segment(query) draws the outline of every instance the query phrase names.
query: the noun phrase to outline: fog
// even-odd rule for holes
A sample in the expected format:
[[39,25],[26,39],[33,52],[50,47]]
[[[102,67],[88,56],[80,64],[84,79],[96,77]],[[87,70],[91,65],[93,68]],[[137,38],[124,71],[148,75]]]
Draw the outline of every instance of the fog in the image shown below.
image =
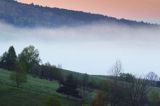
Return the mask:
[[48,62],[55,65],[61,64],[63,68],[74,71],[91,74],[105,75],[110,74],[110,69],[118,59],[122,62],[123,71],[131,73],[136,74],[144,75],[151,71],[156,73],[160,76],[160,29],[138,28],[132,28],[125,26],[108,25],[98,24],[94,24],[85,26],[75,27],[48,28],[18,28],[2,23],[0,25],[0,56],[4,52],[8,50],[9,46],[13,45],[15,48],[17,53],[20,53],[25,46],[33,45],[39,50],[40,54],[40,58],[42,59],[43,63]]

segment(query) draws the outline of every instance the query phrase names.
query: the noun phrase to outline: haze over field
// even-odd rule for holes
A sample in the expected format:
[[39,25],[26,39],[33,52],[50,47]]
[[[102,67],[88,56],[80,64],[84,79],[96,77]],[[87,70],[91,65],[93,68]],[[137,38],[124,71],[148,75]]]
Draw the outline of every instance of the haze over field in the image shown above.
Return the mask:
[[159,37],[160,29],[131,28],[123,26],[96,24],[88,26],[75,27],[47,28],[36,28],[32,29],[26,28],[16,28],[9,25],[4,24],[0,23],[0,54],[7,50],[8,46],[14,45],[18,53],[25,47],[29,45],[34,45],[40,52],[40,56],[43,62],[49,62],[56,65],[61,63],[63,68],[84,73],[95,74],[103,74],[101,75],[107,74],[116,60],[120,60],[122,63],[124,72],[130,72],[136,74],[146,74],[147,72],[154,71],[160,75],[159,67],[160,63],[160,35]]

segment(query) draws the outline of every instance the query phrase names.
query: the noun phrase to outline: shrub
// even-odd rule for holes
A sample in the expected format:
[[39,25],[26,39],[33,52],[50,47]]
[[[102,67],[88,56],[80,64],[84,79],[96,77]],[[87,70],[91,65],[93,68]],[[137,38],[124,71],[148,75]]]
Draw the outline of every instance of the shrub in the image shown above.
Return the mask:
[[59,99],[53,96],[49,96],[47,100],[46,106],[61,106],[61,103]]
[[147,95],[150,102],[155,103],[159,103],[160,101],[160,92],[159,91],[154,89],[155,90],[151,90],[148,94],[149,95]]

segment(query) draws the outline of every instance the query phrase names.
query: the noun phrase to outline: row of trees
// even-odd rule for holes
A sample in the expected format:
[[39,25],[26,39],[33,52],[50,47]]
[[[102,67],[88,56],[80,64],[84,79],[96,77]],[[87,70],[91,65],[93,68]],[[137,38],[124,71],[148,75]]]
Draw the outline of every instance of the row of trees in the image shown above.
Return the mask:
[[22,67],[23,66],[25,69],[25,71],[29,72],[29,70],[31,70],[34,66],[39,65],[40,61],[41,61],[39,57],[39,53],[37,49],[34,48],[34,46],[31,46],[24,48],[22,52],[18,55],[17,55],[13,46],[11,46],[7,52],[3,53],[3,54],[0,59],[0,68],[8,69],[8,70],[12,71],[16,69],[17,62],[18,63],[20,63]]
[[26,82],[27,80],[27,74],[29,74],[35,77],[38,77],[43,79],[52,80],[58,80],[61,84],[63,81],[63,77],[61,73],[60,69],[55,66],[53,66],[48,63],[44,64],[39,64],[41,63],[41,59],[39,57],[39,51],[33,46],[29,46],[23,49],[21,53],[17,55],[13,46],[9,47],[8,51],[4,53],[3,54],[0,58],[0,68],[7,69],[7,70],[12,71],[12,73],[10,77],[12,80],[16,82],[18,88],[22,82]]
[[122,73],[122,67],[120,62],[116,62],[116,63],[113,67],[112,71],[113,73],[113,78],[112,76],[111,80],[106,80],[102,89],[101,92],[98,92],[96,97],[95,98],[92,102],[92,106],[108,106],[106,105],[115,106],[159,106],[160,102],[160,93],[159,89],[155,89],[154,87],[157,81],[158,80],[159,80],[158,76],[154,73],[152,72],[147,75],[148,76],[142,77],[135,77],[134,75],[127,73],[128,74]]
[[18,57],[16,54],[15,50],[13,46],[11,46],[8,51],[9,52],[5,52],[0,59],[0,68],[2,68],[6,69],[11,70],[13,71],[11,75],[10,74],[10,79],[14,81],[15,81],[17,87],[19,87],[21,83],[26,82],[27,80],[27,73],[26,75],[27,68],[27,64],[23,61],[21,60],[25,57],[20,56],[24,53],[22,52]]
[[[56,80],[58,81],[60,86],[57,92],[65,94],[69,96],[73,96],[78,98],[82,98],[82,96],[84,96],[86,89],[89,83],[88,82],[88,75],[86,74],[83,75],[82,80],[81,80],[77,78],[73,75],[71,74],[67,75],[63,75],[63,69],[62,69],[50,64],[50,63],[41,64],[41,60],[39,56],[39,51],[33,46],[29,46],[23,49],[21,53],[17,55],[13,46],[9,47],[8,51],[4,53],[3,54],[0,58],[0,68],[3,68],[8,70],[12,72],[11,76],[10,74],[10,79],[15,82],[17,87],[20,87],[21,84],[25,82],[27,82],[27,74],[29,74],[35,77],[52,81],[52,80]],[[80,90],[81,88],[83,92],[80,95]]]

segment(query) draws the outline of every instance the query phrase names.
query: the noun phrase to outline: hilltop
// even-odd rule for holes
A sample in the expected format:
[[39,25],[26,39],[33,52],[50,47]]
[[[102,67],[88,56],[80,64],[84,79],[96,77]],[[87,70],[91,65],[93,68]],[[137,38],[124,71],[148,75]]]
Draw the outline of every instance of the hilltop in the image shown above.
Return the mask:
[[115,24],[118,25],[137,26],[156,26],[154,25],[142,22],[138,22],[124,19],[119,19],[112,17],[102,15],[98,14],[87,13],[80,11],[76,11],[64,9],[57,8],[43,7],[38,5],[30,4],[24,4],[17,2],[13,0],[0,0],[0,20],[4,22],[15,26],[22,27],[37,27],[35,26],[42,27],[40,26],[46,27],[50,27],[69,26],[73,26],[90,24],[95,23]]

